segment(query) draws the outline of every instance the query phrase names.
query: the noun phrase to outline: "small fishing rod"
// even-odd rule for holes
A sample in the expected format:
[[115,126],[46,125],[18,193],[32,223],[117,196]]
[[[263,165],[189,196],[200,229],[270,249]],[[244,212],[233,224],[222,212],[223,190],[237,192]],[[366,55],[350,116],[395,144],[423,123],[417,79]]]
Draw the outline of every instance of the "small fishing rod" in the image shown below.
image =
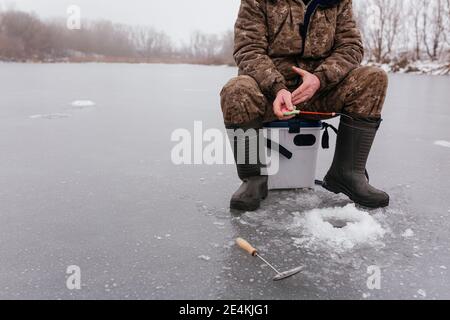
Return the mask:
[[286,112],[285,111],[284,116],[290,117],[289,116],[301,115],[310,116],[332,117],[341,116],[353,119],[353,118],[348,115],[343,113],[331,112],[314,112],[297,110],[293,110],[293,111]]

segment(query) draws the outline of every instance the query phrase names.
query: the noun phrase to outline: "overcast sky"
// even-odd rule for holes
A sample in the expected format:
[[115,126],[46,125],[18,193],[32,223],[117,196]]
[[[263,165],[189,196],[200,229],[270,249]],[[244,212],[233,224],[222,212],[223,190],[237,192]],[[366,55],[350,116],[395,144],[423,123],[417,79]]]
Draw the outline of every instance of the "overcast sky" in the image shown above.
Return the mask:
[[225,31],[232,28],[239,8],[240,0],[0,0],[0,6],[4,9],[14,3],[17,10],[33,11],[41,17],[64,17],[68,6],[74,4],[80,6],[82,18],[103,18],[122,23],[151,25],[165,31],[175,39],[182,40],[187,40],[191,32],[197,30],[214,33]]
[[[174,39],[186,41],[192,32],[198,30],[213,33],[218,33],[232,29],[239,9],[240,0],[0,0],[0,10],[13,6],[17,9],[34,12],[41,17],[67,17],[67,8],[71,5],[77,5],[81,8],[82,18],[95,19],[105,19],[128,24],[135,24],[150,25],[164,31]],[[364,0],[353,0],[361,4]]]

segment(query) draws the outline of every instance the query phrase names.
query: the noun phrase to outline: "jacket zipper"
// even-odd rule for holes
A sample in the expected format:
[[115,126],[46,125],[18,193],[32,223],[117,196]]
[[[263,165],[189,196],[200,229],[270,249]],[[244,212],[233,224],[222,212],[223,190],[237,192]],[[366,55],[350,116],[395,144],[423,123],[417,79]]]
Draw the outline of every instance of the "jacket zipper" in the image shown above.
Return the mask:
[[[301,1],[301,3],[304,8],[304,17],[302,27],[299,31],[301,32],[302,40],[302,51],[300,56],[303,56],[306,48],[306,44],[309,31],[309,27],[318,7],[319,7],[320,3],[315,4],[315,6],[312,11],[310,15],[309,20],[306,26],[305,26],[307,14],[308,10],[310,6],[311,5],[317,1],[318,0],[310,0],[306,6],[302,0]],[[306,30],[302,29],[306,27]],[[304,35],[303,32],[301,31],[304,31]]]

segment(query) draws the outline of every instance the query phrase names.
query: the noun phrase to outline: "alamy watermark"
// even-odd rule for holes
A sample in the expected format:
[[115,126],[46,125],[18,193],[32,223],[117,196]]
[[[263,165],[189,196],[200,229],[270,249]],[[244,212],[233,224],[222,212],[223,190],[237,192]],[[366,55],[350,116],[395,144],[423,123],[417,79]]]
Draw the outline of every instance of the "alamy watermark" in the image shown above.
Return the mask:
[[[205,130],[201,121],[195,121],[194,126],[192,131],[182,128],[174,130],[171,135],[171,141],[176,143],[171,152],[171,160],[174,165],[231,165],[236,163],[241,164],[260,164],[264,167],[262,174],[267,175],[273,175],[277,173],[279,169],[279,146],[280,136],[278,130],[271,130],[263,129],[257,130],[253,129],[243,130],[244,129],[227,130],[226,134],[220,129],[212,128]],[[271,148],[266,147],[269,140]]]
[[369,290],[381,290],[381,268],[377,266],[373,265],[367,268],[367,272],[370,276],[368,278],[366,283]]
[[67,289],[72,290],[81,290],[81,269],[80,267],[75,265],[67,266],[66,273],[68,276],[66,280],[66,285]]
[[67,18],[66,25],[69,30],[80,30],[81,28],[81,9],[79,6],[75,5],[70,5],[67,9],[67,13],[68,17]]

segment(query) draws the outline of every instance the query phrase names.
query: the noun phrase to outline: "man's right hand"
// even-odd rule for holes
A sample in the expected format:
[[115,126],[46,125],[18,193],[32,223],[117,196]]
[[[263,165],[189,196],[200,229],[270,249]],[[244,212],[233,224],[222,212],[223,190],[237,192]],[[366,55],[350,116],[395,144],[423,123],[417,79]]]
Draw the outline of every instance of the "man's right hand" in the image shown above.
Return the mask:
[[288,120],[293,118],[296,116],[291,116],[287,117],[283,115],[286,112],[294,111],[294,107],[292,103],[292,95],[287,89],[283,89],[278,92],[275,100],[273,104],[273,111],[279,120]]

